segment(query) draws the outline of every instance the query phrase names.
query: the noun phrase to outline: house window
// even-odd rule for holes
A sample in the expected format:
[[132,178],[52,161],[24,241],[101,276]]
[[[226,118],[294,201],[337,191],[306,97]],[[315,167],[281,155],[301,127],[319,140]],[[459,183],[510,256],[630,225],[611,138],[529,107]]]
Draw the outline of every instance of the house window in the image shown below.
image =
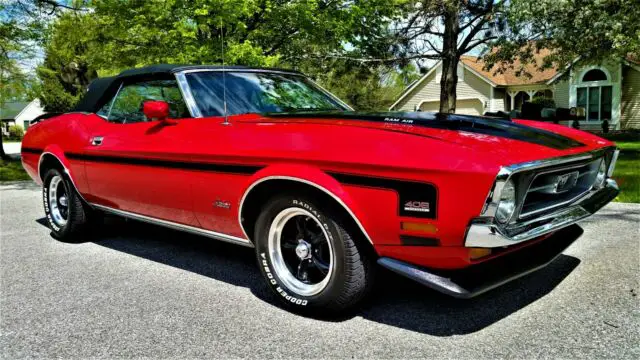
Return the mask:
[[577,99],[576,106],[584,108],[587,121],[601,121],[606,119],[611,120],[612,114],[612,100],[613,96],[611,83],[609,77],[606,72],[600,69],[592,69],[585,72],[581,80],[581,85],[577,89]]
[[612,113],[612,86],[595,86],[593,87],[579,87],[577,90],[577,107],[583,107],[586,111],[586,121],[600,121],[606,119],[610,120]]
[[604,81],[608,80],[606,75],[602,70],[596,69],[592,69],[587,72],[583,77],[582,81],[584,82],[597,81]]

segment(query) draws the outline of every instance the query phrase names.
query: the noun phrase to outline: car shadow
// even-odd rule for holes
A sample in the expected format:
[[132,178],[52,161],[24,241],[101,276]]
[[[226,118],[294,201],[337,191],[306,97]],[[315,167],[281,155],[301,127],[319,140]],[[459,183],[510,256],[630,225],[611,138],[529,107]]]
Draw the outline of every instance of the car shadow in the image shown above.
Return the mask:
[[[468,334],[478,331],[529,305],[550,292],[581,263],[576,257],[562,255],[547,267],[470,300],[460,300],[443,295],[384,269],[379,268],[374,289],[367,301],[354,312],[337,317],[323,317],[316,320],[331,322],[341,322],[357,317],[413,331],[436,336],[446,336]],[[144,223],[113,217],[107,217],[105,226],[95,227],[86,240],[95,244],[238,286],[246,287],[259,299],[280,308],[280,302],[265,284],[257,266],[253,249],[213,240]],[[35,220],[42,225],[47,226],[46,218]]]

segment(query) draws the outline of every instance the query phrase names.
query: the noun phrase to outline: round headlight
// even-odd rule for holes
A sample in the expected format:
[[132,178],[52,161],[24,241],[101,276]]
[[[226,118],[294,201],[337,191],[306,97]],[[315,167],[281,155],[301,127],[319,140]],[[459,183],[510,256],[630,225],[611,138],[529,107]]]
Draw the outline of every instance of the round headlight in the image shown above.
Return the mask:
[[499,223],[505,223],[509,221],[513,214],[515,210],[516,206],[516,191],[515,186],[512,180],[508,180],[503,187],[502,190],[499,204],[496,210],[495,217]]
[[606,177],[606,170],[607,172],[605,160],[603,159],[600,164],[596,178],[594,184],[595,189],[603,188]]

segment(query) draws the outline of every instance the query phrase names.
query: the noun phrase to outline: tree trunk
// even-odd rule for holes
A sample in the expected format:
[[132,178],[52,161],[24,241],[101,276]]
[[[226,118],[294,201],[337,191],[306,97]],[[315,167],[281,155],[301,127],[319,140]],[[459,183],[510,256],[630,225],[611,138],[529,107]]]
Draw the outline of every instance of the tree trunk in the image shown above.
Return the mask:
[[453,4],[448,5],[444,14],[444,24],[442,58],[442,75],[440,85],[440,113],[454,113],[456,109],[456,90],[458,78],[457,75],[457,67],[460,59],[458,53],[457,45],[459,26],[459,8],[457,2],[454,1]]
[[1,128],[0,130],[0,159],[4,160],[8,160],[9,158],[6,154],[3,147],[3,140],[1,132]]

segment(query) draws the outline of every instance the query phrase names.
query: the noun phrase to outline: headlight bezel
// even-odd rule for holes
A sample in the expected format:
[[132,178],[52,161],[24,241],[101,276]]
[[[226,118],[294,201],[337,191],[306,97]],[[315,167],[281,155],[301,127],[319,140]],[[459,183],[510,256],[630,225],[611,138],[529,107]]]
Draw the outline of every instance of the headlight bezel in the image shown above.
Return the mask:
[[605,157],[603,157],[598,167],[597,173],[595,178],[594,180],[593,187],[596,189],[600,189],[604,187],[605,185],[606,180],[608,176],[607,175],[608,171]]
[[497,222],[504,225],[509,223],[516,211],[517,207],[517,189],[515,183],[512,178],[508,178],[504,183],[501,189],[499,200],[495,212],[494,217]]

